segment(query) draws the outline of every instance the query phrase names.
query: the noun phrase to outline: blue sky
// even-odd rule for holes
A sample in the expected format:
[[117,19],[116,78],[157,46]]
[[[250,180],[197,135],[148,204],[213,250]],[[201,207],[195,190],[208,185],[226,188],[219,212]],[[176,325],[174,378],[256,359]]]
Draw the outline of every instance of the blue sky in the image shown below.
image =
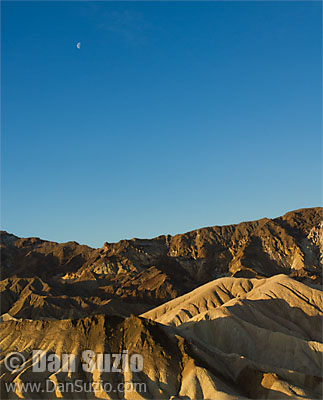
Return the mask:
[[[296,208],[317,206],[322,204],[321,75],[321,2],[207,2],[203,3],[187,2],[96,2],[2,2],[2,228],[19,236],[34,236],[56,241],[72,240],[98,247],[105,243],[133,237],[151,237],[166,233],[175,234],[204,226],[228,224],[265,217],[274,217]],[[81,49],[75,47],[81,41]]]

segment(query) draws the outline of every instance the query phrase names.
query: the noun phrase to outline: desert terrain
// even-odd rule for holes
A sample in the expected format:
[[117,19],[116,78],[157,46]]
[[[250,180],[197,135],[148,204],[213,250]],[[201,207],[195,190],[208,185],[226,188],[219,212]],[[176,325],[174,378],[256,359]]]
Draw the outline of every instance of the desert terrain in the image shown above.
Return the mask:
[[[57,243],[34,238],[20,238],[10,233],[1,231],[1,330],[0,335],[1,399],[91,398],[116,399],[181,399],[185,400],[214,399],[316,399],[322,397],[322,314],[323,310],[322,277],[323,237],[322,208],[309,208],[293,211],[274,219],[267,218],[233,225],[208,227],[173,236],[160,236],[153,239],[134,239],[105,244],[96,249],[75,242]],[[89,372],[78,368],[72,374],[63,370],[34,374],[32,352],[36,348],[48,353],[80,355],[86,348],[98,353],[117,353],[142,354],[143,366],[141,371],[104,372],[96,368]],[[49,379],[58,382],[70,382],[79,378],[96,388],[92,392],[68,393],[59,390],[37,393],[20,390],[22,382],[45,381]],[[107,393],[102,386],[102,381],[116,385],[120,383],[145,383],[145,390],[113,391]],[[24,364],[16,372],[8,369],[4,359],[13,351],[23,354]],[[7,391],[7,383],[16,383],[16,390]]]

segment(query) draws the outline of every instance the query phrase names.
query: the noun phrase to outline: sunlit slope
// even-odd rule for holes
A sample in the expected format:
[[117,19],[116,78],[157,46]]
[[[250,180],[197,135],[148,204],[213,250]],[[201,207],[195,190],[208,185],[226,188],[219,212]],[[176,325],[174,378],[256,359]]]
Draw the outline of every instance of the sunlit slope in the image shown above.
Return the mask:
[[[203,352],[207,360],[218,368],[218,372],[223,371],[232,379],[236,379],[240,372],[245,368],[272,375],[270,379],[264,378],[263,386],[274,385],[282,397],[298,395],[313,398],[321,393],[322,373],[322,324],[323,296],[321,290],[310,287],[283,275],[280,275],[265,279],[223,278],[210,282],[187,294],[171,301],[144,314],[144,318],[149,318],[172,327],[176,333],[195,345],[198,352]],[[247,374],[246,379],[250,379]]]
[[[167,325],[179,325],[194,319],[200,319],[222,306],[222,310],[235,307],[240,313],[243,312],[245,316],[249,315],[253,321],[255,316],[248,308],[253,307],[257,304],[257,309],[263,310],[266,304],[271,304],[272,314],[276,319],[288,317],[286,324],[291,324],[293,319],[297,320],[298,316],[302,313],[309,316],[317,316],[318,313],[322,313],[322,294],[321,290],[316,289],[292,279],[285,275],[280,274],[270,278],[258,279],[236,278],[227,277],[218,279],[210,282],[186,294],[168,302],[141,315]],[[307,331],[309,335],[318,334],[313,332],[313,327]],[[269,299],[273,300],[270,302],[264,302]],[[245,305],[250,307],[243,307]]]

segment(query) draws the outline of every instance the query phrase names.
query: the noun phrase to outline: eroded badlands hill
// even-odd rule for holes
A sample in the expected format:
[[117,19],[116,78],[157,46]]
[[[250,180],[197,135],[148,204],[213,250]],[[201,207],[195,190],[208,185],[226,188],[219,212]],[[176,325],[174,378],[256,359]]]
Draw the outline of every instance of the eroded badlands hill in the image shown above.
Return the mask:
[[[1,324],[0,345],[4,350],[0,364],[2,371],[3,398],[7,398],[4,382],[20,383],[40,380],[39,374],[32,373],[31,349],[40,349],[57,354],[69,352],[79,355],[83,349],[91,349],[97,353],[120,353],[126,348],[130,354],[143,354],[143,370],[139,372],[101,372],[95,369],[89,373],[79,368],[70,377],[67,372],[41,373],[41,381],[51,378],[56,382],[68,382],[78,379],[94,384],[101,380],[112,383],[115,387],[120,382],[140,382],[145,384],[145,391],[132,390],[126,393],[106,393],[99,387],[92,397],[77,393],[70,393],[68,398],[159,399],[281,399],[289,397],[293,399],[309,399],[320,398],[322,382],[322,345],[321,341],[323,296],[321,291],[307,286],[284,275],[261,279],[233,278],[224,278],[213,281],[184,296],[169,302],[139,317],[122,318],[99,315],[76,320],[34,321],[8,321]],[[25,355],[26,363],[21,371],[12,374],[4,365],[3,358],[9,353],[18,349]],[[16,392],[16,396],[28,398],[38,398],[29,393]],[[57,391],[54,395],[42,394],[42,398],[58,398],[63,395]]]

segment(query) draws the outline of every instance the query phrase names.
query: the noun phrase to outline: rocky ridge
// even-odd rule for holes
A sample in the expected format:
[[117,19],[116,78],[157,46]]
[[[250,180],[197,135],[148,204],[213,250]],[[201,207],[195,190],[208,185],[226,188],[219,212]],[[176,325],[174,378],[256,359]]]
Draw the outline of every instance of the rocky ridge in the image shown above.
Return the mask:
[[268,277],[282,273],[306,283],[320,284],[322,280],[322,243],[323,239],[322,208],[312,208],[290,212],[279,218],[261,220],[219,227],[202,228],[188,233],[171,236],[161,236],[154,239],[139,239],[123,240],[117,243],[105,243],[102,248],[94,249],[74,242],[60,243],[46,241],[36,238],[22,239],[5,232],[1,232],[1,289],[4,294],[1,313],[8,313],[13,316],[31,318],[32,309],[41,316],[55,318],[70,316],[79,317],[92,313],[107,312],[115,304],[115,311],[121,315],[140,312],[182,295],[207,282],[220,277],[246,277],[251,278]]

